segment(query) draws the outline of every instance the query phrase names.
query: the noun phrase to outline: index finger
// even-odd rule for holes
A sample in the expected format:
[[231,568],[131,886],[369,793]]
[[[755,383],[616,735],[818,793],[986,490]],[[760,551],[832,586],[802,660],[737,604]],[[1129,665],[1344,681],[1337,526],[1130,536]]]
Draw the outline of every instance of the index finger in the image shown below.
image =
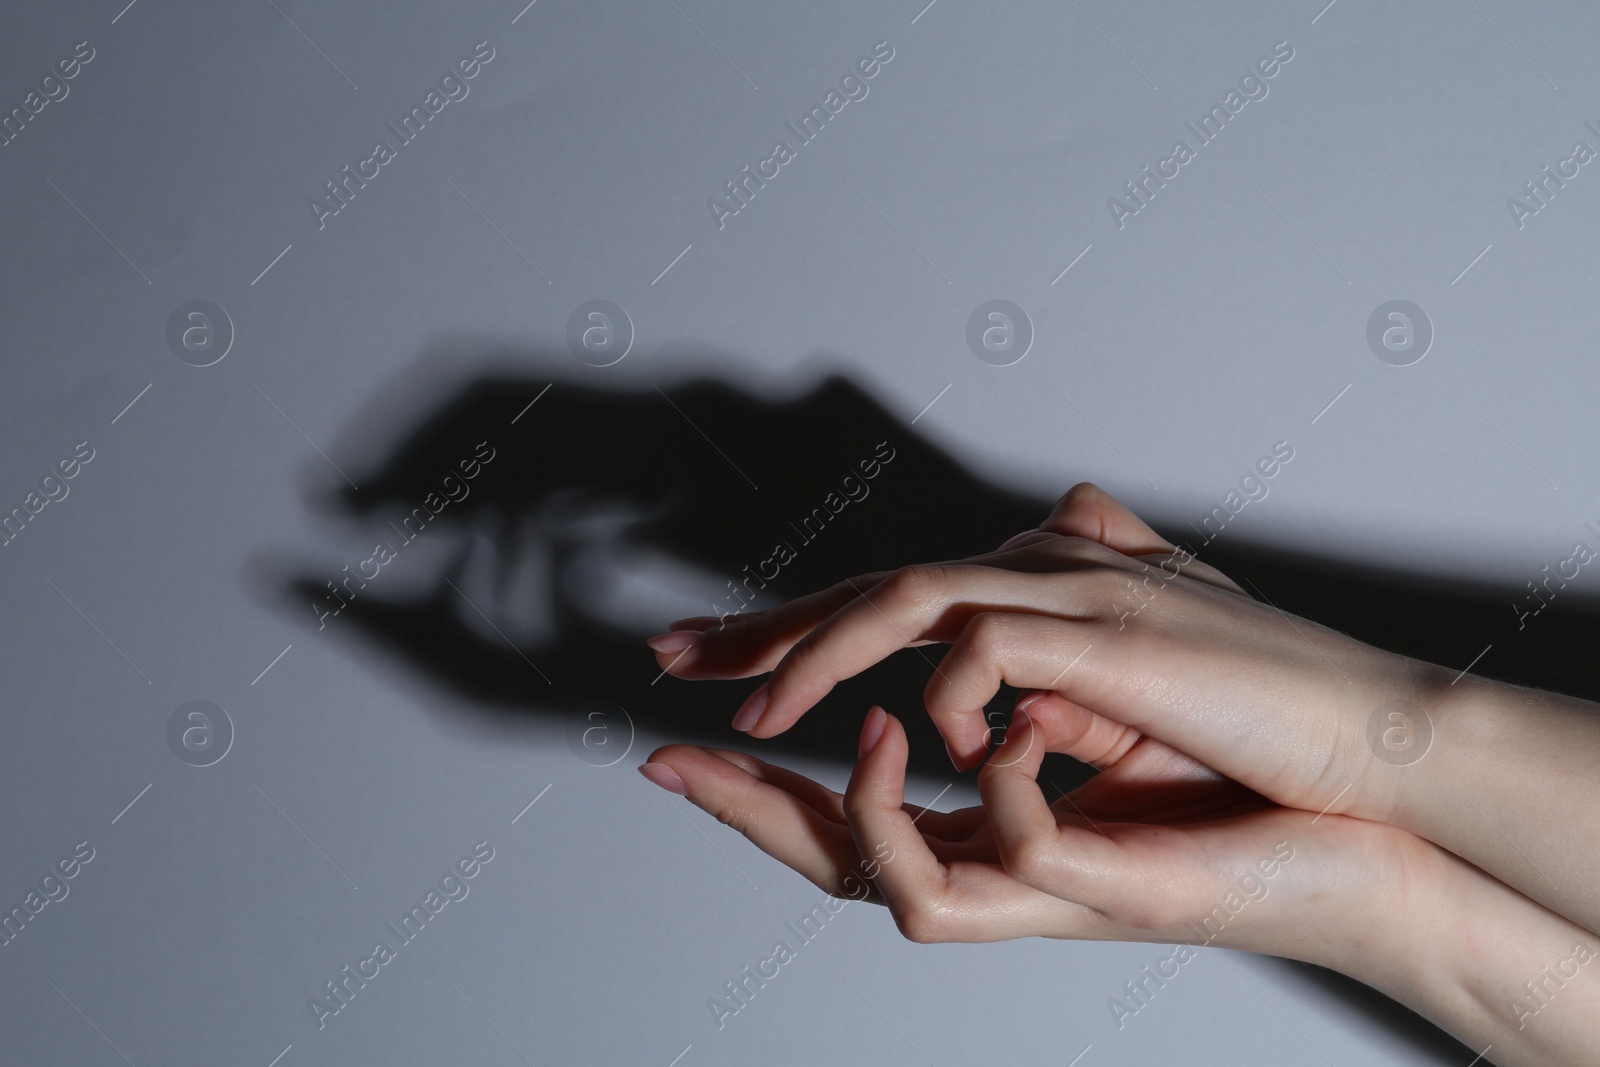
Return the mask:
[[[1018,613],[1069,617],[1091,609],[1082,584],[1072,581],[1072,571],[1036,572],[967,563],[952,565],[925,565],[902,568],[829,617],[790,649],[774,670],[769,682],[752,693],[732,723],[754,737],[771,737],[786,730],[842,680],[858,674],[903,647],[930,641],[955,642],[970,615],[1000,608]],[[969,707],[929,701],[928,710],[951,752],[969,757],[988,748],[989,729],[979,704]],[[1060,567],[1070,561],[1059,552],[1051,562]],[[942,676],[941,667],[929,660],[932,671]]]
[[831,615],[885,578],[888,571],[854,577],[764,611],[678,620],[668,632],[647,639],[662,669],[678,678],[689,680],[743,678],[770,671],[793,645]]

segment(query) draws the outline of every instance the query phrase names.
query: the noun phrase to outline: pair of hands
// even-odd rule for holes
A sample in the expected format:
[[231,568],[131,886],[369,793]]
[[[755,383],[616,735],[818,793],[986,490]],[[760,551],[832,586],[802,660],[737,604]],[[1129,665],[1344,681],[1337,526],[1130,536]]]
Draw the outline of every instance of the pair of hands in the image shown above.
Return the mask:
[[[1358,947],[1404,929],[1417,905],[1413,890],[1463,866],[1437,846],[1382,820],[1406,785],[1403,770],[1376,759],[1366,740],[1370,714],[1387,703],[1425,699],[1449,681],[1443,670],[1379,651],[1251,599],[1229,579],[1170,544],[1104,492],[1085,483],[1067,493],[1042,525],[984,556],[856,578],[763,613],[682,620],[651,641],[662,667],[683,680],[772,674],[742,706],[733,724],[757,738],[785,731],[836,684],[906,645],[949,643],[924,698],[958,769],[978,765],[982,806],[942,814],[903,802],[907,739],[899,720],[874,707],[863,724],[859,761],[844,795],[743,753],[681,745],[662,747],[641,769],[654,783],[681,793],[831,894],[855,897],[859,886],[886,906],[912,941],[990,941],[1024,936],[1221,944],[1339,966]],[[1036,780],[1044,752],[1062,752],[1099,768],[1096,778],[1051,803]],[[983,708],[1003,682],[1023,690],[1005,740],[992,754]]]
[[[942,814],[903,802],[907,741],[899,720],[874,707],[863,725],[858,762],[844,795],[743,753],[675,744],[657,750],[640,770],[656,784],[680,793],[831,894],[883,902],[913,941],[990,941],[1023,936],[1215,944],[1304,960],[1344,972],[1410,1005],[1501,1065],[1600,1063],[1600,971],[1587,965],[1600,957],[1600,708],[1582,700],[1495,683],[1382,651],[1251,598],[1225,576],[1171,545],[1101,490],[1085,483],[1066,493],[1043,524],[982,556],[858,577],[762,613],[682,620],[649,641],[662,667],[683,680],[771,675],[741,706],[732,725],[760,739],[783,732],[839,682],[904,646],[950,644],[923,696],[957,768],[979,766],[980,806]],[[1037,779],[1045,751],[1063,752],[1100,769],[1091,781],[1049,803]],[[1022,690],[1003,743],[993,751],[983,710],[1003,682]]]

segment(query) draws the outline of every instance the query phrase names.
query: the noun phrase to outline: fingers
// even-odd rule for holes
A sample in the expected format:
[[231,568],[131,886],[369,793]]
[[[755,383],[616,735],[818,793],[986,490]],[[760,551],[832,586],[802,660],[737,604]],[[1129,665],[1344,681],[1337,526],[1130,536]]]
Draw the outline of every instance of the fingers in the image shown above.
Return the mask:
[[1025,709],[1015,711],[1004,741],[989,758],[979,776],[979,790],[985,806],[991,812],[991,828],[1002,855],[1016,857],[1023,843],[1053,836],[1057,826],[1055,816],[1036,781],[1045,750],[1040,732]]
[[861,576],[795,599],[769,610],[721,616],[699,616],[675,621],[667,632],[647,639],[661,668],[682,679],[741,678],[771,671],[791,646],[834,612],[882,580],[887,572]]
[[[1015,570],[964,564],[915,566],[900,569],[835,613],[794,645],[776,666],[769,681],[747,703],[734,723],[756,737],[769,737],[785,731],[841,680],[854,676],[903,647],[930,641],[955,641],[973,611],[999,604],[1012,611],[1063,614],[1092,610],[1086,583],[1070,581],[1070,572],[1042,575]],[[934,720],[953,755],[969,759],[988,750],[988,731],[979,705],[957,709],[944,704]]]
[[[1192,554],[1171,544],[1122,503],[1094,484],[1085,481],[1074,486],[1060,498],[1045,521],[1040,524],[1040,530],[1092,540],[1131,557],[1170,557],[1176,554],[1176,561],[1186,576],[1244,595],[1244,590],[1224,574],[1207,564],[1197,562]],[[1161,562],[1157,559],[1146,559],[1152,566]]]
[[[748,838],[758,848],[790,867],[827,892],[837,896],[862,896],[864,883],[857,877],[848,884],[846,879],[857,866],[856,846],[847,827],[829,818],[790,791],[704,749],[686,745],[669,745],[654,752],[645,767],[666,767],[680,778],[689,800]],[[819,784],[809,783],[814,789],[826,792]],[[646,774],[660,786],[662,779]],[[777,769],[764,766],[763,775]]]
[[[904,567],[834,613],[793,646],[735,716],[734,725],[756,737],[771,737],[787,729],[840,681],[871,666],[900,648],[927,642],[952,642],[952,648],[930,677],[924,695],[927,709],[958,768],[979,764],[991,741],[982,710],[1002,684],[1050,691],[1134,730],[1150,733],[1151,723],[1175,718],[1203,731],[1205,725],[1185,708],[1155,698],[1180,683],[1186,672],[1164,669],[1193,661],[1194,643],[1171,646],[1176,658],[1156,673],[1150,654],[1157,629],[1128,629],[1126,622],[1154,602],[1181,611],[1178,591],[1140,593],[1133,577],[1146,571],[1109,549],[1077,539],[1058,539],[1011,553],[1032,556],[1030,567],[1047,562],[1056,569],[1039,573],[1006,567],[959,564]],[[1132,738],[1106,723],[1081,738],[1067,738],[1092,760],[1109,759]],[[1181,748],[1188,738],[1171,733],[1162,739]]]
[[[693,616],[675,620],[669,624],[669,631],[690,630],[702,632],[722,623],[725,617],[712,615],[710,616]],[[756,613],[744,613],[749,616]]]
[[[745,753],[714,748],[707,751],[743,769],[755,779],[775,785],[791,793],[830,820],[842,826],[847,824],[842,795],[796,772],[771,764]],[[944,812],[905,802],[902,806],[924,837],[954,843],[965,840],[987,822],[980,806]]]
[[902,933],[910,940],[925,943],[943,941],[989,941],[1039,934],[1064,937],[1090,936],[1099,918],[1077,904],[1050,897],[1015,881],[993,864],[964,862],[939,863],[902,807],[907,746],[902,724],[875,707],[863,726],[861,754],[845,796],[845,808],[865,872],[872,878]]
[[[842,795],[800,774],[739,752],[674,744],[655,751],[640,771],[658,786],[676,792],[748,838],[752,843],[835,896],[876,900],[877,895],[858,856],[845,814]],[[925,841],[940,857],[993,857],[988,841],[969,842],[987,823],[981,806],[944,813],[905,803],[902,809]]]
[[[667,632],[647,638],[661,668],[684,680],[747,677],[771,670],[794,645],[826,619],[877,588],[886,579],[899,576],[899,571],[873,573],[854,577],[772,609],[717,616],[697,616],[674,621]],[[1011,549],[1051,542],[1049,550],[1029,553],[1006,549],[944,564],[930,564],[920,569],[990,565],[996,568],[1027,572],[1050,572],[1097,563],[1129,567],[1124,555],[1098,551],[1087,541],[1033,530]]]
[[[1085,482],[1063,497],[1042,529],[1014,538],[1009,548],[959,563],[923,565],[852,579],[768,611],[714,624],[706,617],[678,621],[670,632],[649,639],[664,669],[682,678],[732,678],[772,671],[772,677],[747,698],[733,718],[733,726],[763,739],[783,732],[842,680],[866,669],[900,648],[971,637],[965,628],[978,612],[995,610],[1088,619],[1109,609],[1121,620],[1138,613],[1167,583],[1185,575],[1238,593],[1238,586],[1170,544],[1105,492]],[[981,762],[990,741],[982,701],[957,699],[946,678],[936,676],[929,684],[928,707],[958,769]],[[1073,740],[1092,762],[1115,757],[1117,747],[1137,740],[1105,722],[1089,719],[1083,736]],[[1130,558],[1129,552],[1162,554],[1159,572],[1149,561]],[[1117,607],[1138,603],[1134,612]],[[997,687],[1000,673],[989,671]]]
[[1069,822],[1060,823],[1036,782],[1045,749],[1040,731],[1026,711],[1017,711],[1003,744],[991,755],[979,775],[979,787],[1001,863],[1007,873],[1020,882],[1045,893],[1107,913],[1128,911],[1128,893],[1141,891],[1130,883],[1128,861],[1110,839],[1095,829]]
[[1175,547],[1159,535],[1133,512],[1093,483],[1083,482],[1074,486],[1059,499],[1038,529],[1067,536],[1075,536],[1092,540],[1130,556],[1170,552]]
[[[935,723],[964,723],[977,716],[1005,683],[1023,689],[1054,691],[1061,702],[1046,705],[1043,712],[1048,750],[1064,752],[1089,763],[1113,758],[1137,737],[1137,728],[1089,711],[1087,707],[1105,707],[1106,681],[1101,677],[1110,649],[1102,649],[1096,654],[1091,624],[1039,615],[987,611],[971,618],[924,688],[924,701]],[[987,754],[988,733],[962,749],[950,741],[951,754],[959,767],[977,766]]]
[[1190,756],[1122,724],[1095,713],[1052,692],[1027,691],[1019,695],[1016,708],[1027,712],[1036,734],[1042,734],[1044,751],[1063,753],[1102,771],[1053,805],[1051,809],[1105,821],[1178,824],[1218,818],[1237,811],[1253,809],[1264,803],[1258,794],[1224,776]]
[[1019,694],[1015,710],[1025,710],[1040,734],[1045,751],[1064,754],[1102,770],[1114,766],[1138,745],[1143,735],[1138,730],[1098,714],[1053,692],[1042,690],[1030,690]]
[[790,794],[830,821],[842,826],[846,825],[841,794],[803,775],[744,753],[716,748],[702,749],[742,770],[756,781],[771,785]]
[[863,725],[860,756],[845,795],[845,809],[859,854],[869,865],[869,873],[896,918],[918,912],[925,902],[941,897],[944,887],[944,870],[924,844],[917,829],[903,809],[904,773],[907,750],[903,728],[880,708],[872,707]]

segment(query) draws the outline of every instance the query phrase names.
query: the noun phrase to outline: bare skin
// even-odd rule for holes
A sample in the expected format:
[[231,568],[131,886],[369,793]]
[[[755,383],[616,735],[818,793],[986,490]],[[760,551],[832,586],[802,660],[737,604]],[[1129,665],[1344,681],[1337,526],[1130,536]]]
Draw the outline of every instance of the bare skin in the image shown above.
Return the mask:
[[[651,641],[662,666],[681,679],[769,676],[734,719],[754,738],[785,731],[837,683],[908,644],[949,643],[924,700],[958,767],[979,765],[982,806],[944,814],[903,805],[906,738],[897,720],[875,707],[864,723],[860,759],[844,796],[744,754],[675,745],[660,749],[642,769],[656,783],[681,792],[827,891],[844,896],[861,884],[913,941],[989,941],[1023,936],[1216,944],[1316,962],[1366,981],[1429,1016],[1499,1064],[1595,1062],[1600,1036],[1587,1022],[1600,1006],[1600,940],[1587,917],[1600,914],[1594,843],[1600,836],[1600,718],[1589,703],[1470,678],[1374,648],[1251,599],[1226,577],[1175,548],[1101,490],[1086,484],[1069,491],[1042,525],[986,555],[861,577],[737,621],[685,620]],[[1099,776],[1051,805],[1035,780],[1044,751],[1063,752],[1099,767]],[[1415,763],[1381,759],[1368,733],[1376,714],[1382,729],[1432,728],[1432,747]],[[991,754],[983,708],[1002,682],[1025,690],[1005,742]]]

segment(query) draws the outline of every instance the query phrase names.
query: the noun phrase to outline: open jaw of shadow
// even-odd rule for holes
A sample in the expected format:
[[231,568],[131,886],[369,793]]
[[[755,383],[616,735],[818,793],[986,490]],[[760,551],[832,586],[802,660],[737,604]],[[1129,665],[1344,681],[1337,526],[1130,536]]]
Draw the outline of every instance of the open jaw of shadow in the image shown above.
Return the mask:
[[[356,634],[465,700],[454,702],[464,715],[569,717],[581,732],[583,706],[597,700],[621,706],[635,722],[688,742],[749,744],[727,725],[739,703],[760,679],[688,684],[663,674],[642,639],[678,616],[728,614],[768,607],[846,578],[921,560],[963,557],[1039,523],[1050,501],[989,486],[846,379],[832,376],[792,399],[770,400],[708,378],[613,391],[573,382],[570,356],[522,352],[514,362],[551,375],[487,374],[440,389],[412,429],[374,463],[359,468],[333,448],[354,483],[306,489],[312,510],[347,519],[388,549],[335,556],[340,563],[272,577],[277,605],[327,636]],[[849,680],[766,750],[845,760],[861,720],[874,701],[897,711],[913,732],[914,772],[951,775],[944,748],[925,717],[912,712],[939,656],[932,648],[905,650],[858,679]],[[504,352],[485,357],[504,366]],[[374,412],[355,421],[381,422]]]
[[[606,389],[580,382],[565,351],[439,345],[358,413],[336,455],[385,436],[393,442],[364,467],[345,462],[357,485],[306,488],[308,507],[358,526],[375,546],[332,567],[261,565],[273,602],[315,629],[354,635],[445,690],[462,716],[562,716],[581,734],[584,707],[603,700],[659,733],[685,741],[751,749],[727,723],[755,680],[685,683],[663,676],[641,639],[681,614],[715,615],[770,606],[851,576],[985,551],[1043,519],[1061,485],[1038,497],[988,483],[845,377],[821,375],[802,393],[773,399],[711,378]],[[1389,573],[1356,563],[1243,545],[1224,535],[1196,553],[1278,606],[1382,647],[1450,666],[1473,666],[1478,674],[1599,698],[1600,677],[1585,669],[1600,634],[1595,602],[1569,593],[1521,631],[1511,606],[1519,591]],[[791,730],[759,745],[760,754],[852,762],[859,721],[873,702],[899,713],[911,736],[911,772],[950,779],[944,748],[919,704],[942,651],[931,647],[905,650],[839,686]],[[1196,547],[1194,515],[1154,515],[1151,523],[1175,543]],[[1043,778],[1067,790],[1093,774],[1065,757],[1051,756]],[[1014,691],[1004,688],[987,709],[997,727],[1008,719]],[[394,438],[397,408],[417,410],[411,427]],[[1389,1025],[1412,1030],[1421,1022],[1406,1012]]]

